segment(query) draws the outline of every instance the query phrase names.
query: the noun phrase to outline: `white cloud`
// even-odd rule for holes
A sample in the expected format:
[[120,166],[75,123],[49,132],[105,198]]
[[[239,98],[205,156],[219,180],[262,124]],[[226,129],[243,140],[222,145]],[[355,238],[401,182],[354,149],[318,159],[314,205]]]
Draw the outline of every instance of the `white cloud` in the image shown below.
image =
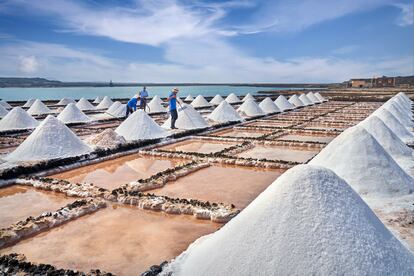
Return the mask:
[[401,14],[400,15],[397,19],[397,22],[396,20],[397,25],[404,27],[405,26],[412,26],[414,21],[413,16],[414,18],[414,15],[413,4],[405,4],[399,3],[401,4],[395,4],[395,6],[401,10]]
[[356,45],[347,45],[333,50],[332,53],[334,54],[343,55],[348,54],[354,52],[360,48],[360,46]]
[[36,72],[39,66],[38,62],[35,56],[22,56],[18,59],[20,59],[19,70],[23,72],[24,73],[32,73]]

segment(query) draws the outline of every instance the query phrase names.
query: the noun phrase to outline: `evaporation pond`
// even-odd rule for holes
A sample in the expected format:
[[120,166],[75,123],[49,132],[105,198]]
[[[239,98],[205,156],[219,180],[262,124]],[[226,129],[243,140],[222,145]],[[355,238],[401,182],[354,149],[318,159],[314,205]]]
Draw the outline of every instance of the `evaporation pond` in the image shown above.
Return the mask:
[[253,130],[235,129],[230,129],[232,130],[227,130],[214,133],[211,134],[215,136],[230,137],[239,137],[241,138],[246,137],[250,137],[254,138],[263,136],[264,135],[269,134],[273,131],[271,130],[268,131],[264,130]]
[[12,224],[25,219],[31,216],[35,217],[40,215],[44,212],[53,212],[69,203],[75,201],[75,198],[66,196],[62,194],[49,191],[40,190],[30,186],[16,185],[12,185],[6,187],[0,188],[0,228],[4,228],[9,226]]
[[211,202],[233,204],[240,209],[246,206],[273,182],[278,177],[285,171],[281,169],[264,169],[236,166],[232,166],[212,165],[212,166],[196,171],[188,175],[167,183],[164,187],[150,191],[158,195],[164,195],[176,198],[198,199]]
[[278,140],[291,140],[295,141],[312,142],[317,142],[328,143],[334,139],[336,137],[329,136],[325,136],[307,135],[286,135],[278,138]]
[[97,186],[111,190],[129,182],[147,178],[152,175],[186,162],[187,161],[172,159],[166,159],[157,157],[143,156],[138,154],[134,154],[99,163],[78,168],[54,175],[49,176],[53,178],[64,179],[74,183],[92,183]]
[[320,150],[309,150],[286,147],[278,146],[255,146],[255,147],[237,155],[243,158],[265,159],[272,160],[281,160],[286,161],[301,162],[299,163],[305,162],[317,154]]
[[41,233],[0,251],[1,254],[8,254],[14,252],[24,254],[31,261],[51,264],[59,268],[74,269],[87,272],[91,269],[100,269],[120,275],[139,275],[153,265],[168,261],[177,256],[189,246],[193,241],[202,236],[216,231],[221,225],[207,220],[198,220],[188,215],[170,215],[162,213],[147,211],[131,206],[110,206],[99,211],[79,218],[57,227]]
[[217,141],[211,141],[191,140],[192,139],[160,147],[159,149],[164,150],[172,151],[193,152],[201,153],[206,154],[215,153],[238,144],[238,143],[225,142]]

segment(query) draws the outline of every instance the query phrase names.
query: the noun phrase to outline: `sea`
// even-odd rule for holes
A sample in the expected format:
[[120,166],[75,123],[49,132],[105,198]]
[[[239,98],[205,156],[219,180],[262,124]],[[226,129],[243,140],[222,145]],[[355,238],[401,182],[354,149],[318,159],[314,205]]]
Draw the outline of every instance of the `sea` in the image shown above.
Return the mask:
[[[108,96],[111,98],[129,98],[138,93],[138,91],[142,90],[142,87],[62,87],[58,88],[0,88],[0,99],[8,101],[26,100],[30,99],[53,100],[58,100],[64,98],[79,99],[83,97],[89,99],[94,99],[98,96]],[[222,96],[226,96],[231,93],[235,93],[237,95],[244,95],[248,93],[254,94],[259,91],[282,90],[292,89],[296,90],[304,88],[268,87],[236,86],[219,85],[209,85],[207,86],[146,86],[150,97],[157,95],[161,97],[167,97],[174,87],[178,87],[180,91],[178,96],[185,97],[190,94],[194,97],[200,94],[204,96],[214,96],[219,93]]]

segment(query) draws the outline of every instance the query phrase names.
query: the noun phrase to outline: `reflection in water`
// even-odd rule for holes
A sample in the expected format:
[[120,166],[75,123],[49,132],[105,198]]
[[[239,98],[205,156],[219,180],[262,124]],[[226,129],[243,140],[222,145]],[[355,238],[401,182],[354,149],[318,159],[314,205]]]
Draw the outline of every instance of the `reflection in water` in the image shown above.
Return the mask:
[[133,207],[121,206],[117,208],[109,207],[90,215],[85,216],[58,227],[25,240],[11,247],[0,251],[1,254],[15,252],[25,254],[29,260],[36,262],[49,263],[58,267],[75,269],[85,271],[95,268],[99,268],[120,275],[139,275],[151,266],[176,257],[190,245],[193,241],[201,236],[214,232],[221,225],[209,221],[197,220],[191,216],[181,215],[169,215],[162,213],[148,212]]
[[238,143],[224,142],[209,141],[187,140],[189,141],[185,141],[168,145],[159,148],[161,149],[174,151],[193,152],[202,153],[206,154],[218,152],[225,149],[235,145]]
[[276,160],[280,160],[298,162],[305,162],[314,156],[320,151],[316,150],[302,150],[292,149],[288,147],[266,146],[255,146],[255,147],[237,155],[240,157],[247,158],[261,159]]
[[232,129],[232,130],[214,133],[212,134],[215,135],[225,137],[258,137],[271,133],[271,131],[251,130],[252,131],[244,130]]
[[285,171],[283,170],[269,170],[230,166],[211,166],[195,172],[187,176],[180,178],[173,182],[169,182],[162,188],[150,191],[158,195],[165,195],[173,197],[198,199],[213,202],[221,202],[235,205],[239,208],[245,207],[276,179],[279,176]]
[[31,216],[37,216],[46,211],[54,211],[75,200],[74,198],[70,198],[60,194],[48,191],[44,191],[28,186],[12,185],[4,188],[0,188],[0,228],[8,227],[12,224]]
[[140,179],[144,179],[149,177],[152,175],[185,162],[181,160],[167,159],[148,157],[143,157],[137,154],[127,156],[106,161],[100,163],[79,168],[51,176],[52,178],[65,179],[71,182],[82,183],[93,183],[97,186],[109,189],[113,189],[118,187],[123,184]]
[[325,136],[321,136],[311,135],[313,136],[307,135],[287,135],[280,137],[277,139],[284,140],[288,140],[301,141],[308,142],[306,141],[315,142],[319,142],[328,143],[334,139],[336,137]]

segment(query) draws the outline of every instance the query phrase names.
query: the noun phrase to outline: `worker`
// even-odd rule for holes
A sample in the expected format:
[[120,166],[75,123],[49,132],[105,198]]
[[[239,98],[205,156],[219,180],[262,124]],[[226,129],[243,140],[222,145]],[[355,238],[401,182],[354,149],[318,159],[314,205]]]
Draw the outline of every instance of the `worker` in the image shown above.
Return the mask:
[[148,92],[147,91],[145,86],[144,86],[142,91],[139,93],[140,101],[140,109],[143,109],[145,111],[147,103]]
[[176,107],[177,101],[177,94],[179,91],[179,89],[178,88],[174,88],[171,93],[167,99],[167,100],[169,103],[169,108],[171,116],[171,129],[178,129],[175,127],[175,123],[178,118],[177,105]]
[[137,94],[129,100],[126,106],[126,117],[127,117],[132,113],[135,111],[136,111],[138,99],[139,99],[139,95]]

